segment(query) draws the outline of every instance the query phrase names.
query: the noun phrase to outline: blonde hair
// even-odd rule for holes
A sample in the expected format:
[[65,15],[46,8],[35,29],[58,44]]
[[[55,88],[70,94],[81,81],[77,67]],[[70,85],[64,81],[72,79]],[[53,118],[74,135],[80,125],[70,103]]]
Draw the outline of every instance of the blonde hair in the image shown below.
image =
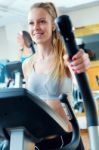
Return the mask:
[[[63,78],[66,73],[69,78],[70,76],[70,72],[68,68],[69,67],[65,67],[65,70],[64,67],[63,56],[65,52],[63,41],[62,41],[59,33],[55,30],[55,32],[54,30],[52,34],[52,38],[53,54],[55,55],[55,59],[53,63],[53,69],[51,71],[50,76],[52,76],[52,74],[55,78],[58,77],[61,79]],[[57,12],[55,7],[53,3],[49,2],[44,3],[42,2],[38,3],[36,3],[31,6],[30,10],[31,12],[33,8],[41,8],[45,9],[52,18],[53,23],[54,21],[57,16]],[[32,62],[32,66],[33,64],[33,58],[31,60]]]

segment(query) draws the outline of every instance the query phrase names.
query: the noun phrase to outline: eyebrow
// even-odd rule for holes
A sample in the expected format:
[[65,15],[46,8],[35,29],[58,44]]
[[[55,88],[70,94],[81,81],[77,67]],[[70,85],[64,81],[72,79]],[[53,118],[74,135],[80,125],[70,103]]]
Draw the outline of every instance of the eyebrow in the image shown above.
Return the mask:
[[[45,19],[43,20],[47,19],[44,17],[42,17],[37,20],[40,20]],[[28,21],[35,21],[33,19],[29,19]]]

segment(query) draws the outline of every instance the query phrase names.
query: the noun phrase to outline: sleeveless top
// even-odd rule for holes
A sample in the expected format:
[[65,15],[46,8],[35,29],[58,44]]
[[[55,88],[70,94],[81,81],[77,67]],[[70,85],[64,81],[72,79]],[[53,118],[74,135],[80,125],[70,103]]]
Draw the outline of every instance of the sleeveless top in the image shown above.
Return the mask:
[[31,74],[28,79],[27,84],[27,89],[34,94],[43,100],[55,100],[59,99],[60,94],[65,93],[67,94],[72,92],[72,83],[70,78],[69,80],[69,78],[65,76],[63,80],[64,81],[60,81],[59,79],[52,78],[54,79],[50,78],[52,79],[48,79],[48,75],[46,74],[40,74],[35,72],[35,71],[34,69],[31,73]]

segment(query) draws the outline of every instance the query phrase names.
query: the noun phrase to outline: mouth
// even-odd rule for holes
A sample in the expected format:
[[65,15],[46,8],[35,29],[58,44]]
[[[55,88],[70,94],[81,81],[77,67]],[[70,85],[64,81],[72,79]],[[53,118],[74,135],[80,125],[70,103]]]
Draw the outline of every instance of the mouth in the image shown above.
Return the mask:
[[34,35],[42,35],[44,33],[42,32],[36,32],[38,33],[34,33]]
[[42,36],[43,35],[45,34],[43,33],[34,33],[33,36],[38,38]]

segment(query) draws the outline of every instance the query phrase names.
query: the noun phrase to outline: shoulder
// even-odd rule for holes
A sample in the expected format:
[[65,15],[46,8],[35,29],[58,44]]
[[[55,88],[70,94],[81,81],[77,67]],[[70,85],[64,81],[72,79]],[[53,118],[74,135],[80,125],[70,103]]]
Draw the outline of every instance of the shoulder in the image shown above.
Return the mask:
[[27,80],[31,71],[32,71],[35,58],[35,54],[31,57],[26,59],[22,64],[22,68],[24,76],[26,79]]
[[27,67],[29,67],[29,65],[34,63],[35,59],[35,54],[33,55],[32,56],[27,58],[22,64],[22,68]]

